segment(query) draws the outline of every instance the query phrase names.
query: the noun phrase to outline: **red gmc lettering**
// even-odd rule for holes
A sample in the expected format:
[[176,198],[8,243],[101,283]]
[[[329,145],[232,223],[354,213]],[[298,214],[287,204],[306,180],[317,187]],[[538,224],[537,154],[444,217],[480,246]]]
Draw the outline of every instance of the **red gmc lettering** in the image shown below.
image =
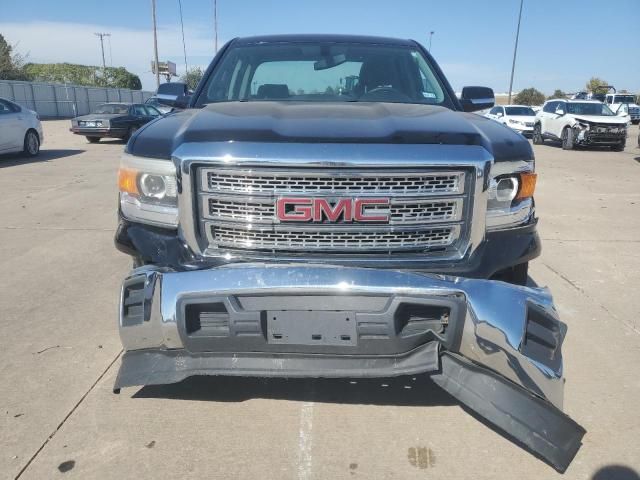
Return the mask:
[[341,216],[345,222],[352,222],[352,204],[351,199],[340,199],[332,209],[331,205],[327,199],[314,199],[314,214],[313,218],[315,222],[319,222],[323,221],[323,212],[329,222],[337,222]]
[[308,198],[284,197],[278,199],[276,203],[276,216],[278,220],[286,222],[317,222],[336,223],[340,221],[345,223],[358,222],[389,222],[389,212],[383,213],[377,212],[373,213],[366,207],[371,206],[389,206],[389,199],[384,198],[366,199],[357,199],[345,198],[337,200],[333,205],[327,198]]
[[389,199],[380,198],[378,199],[355,199],[354,220],[357,222],[389,222],[389,214],[378,215],[372,214],[367,214],[365,211],[365,207],[369,205],[380,205],[389,206]]
[[[281,198],[277,200],[276,211],[277,218],[282,221],[306,222],[312,220],[312,209],[313,199],[309,198]],[[288,205],[292,205],[294,208],[287,208]]]

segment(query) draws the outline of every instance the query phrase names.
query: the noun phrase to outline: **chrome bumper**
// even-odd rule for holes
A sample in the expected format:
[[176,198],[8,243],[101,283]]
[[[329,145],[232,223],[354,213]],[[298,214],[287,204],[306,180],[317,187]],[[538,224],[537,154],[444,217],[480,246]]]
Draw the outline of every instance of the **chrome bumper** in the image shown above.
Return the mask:
[[[564,470],[577,450],[584,430],[562,413],[564,383],[561,348],[567,327],[559,320],[547,289],[520,287],[496,281],[456,278],[400,271],[312,265],[239,264],[204,270],[180,272],[148,266],[133,270],[123,284],[120,309],[120,335],[126,351],[115,387],[172,383],[193,375],[221,375],[305,377],[380,377],[431,372],[435,381],[451,394],[535,451],[558,469]],[[305,340],[284,345],[270,337],[273,332],[267,321],[277,316],[288,317],[291,327],[317,307],[330,324],[335,312],[352,319],[351,335],[345,335],[345,346],[338,340],[321,348]],[[402,337],[398,334],[398,306],[407,304],[446,308],[441,330],[431,328]],[[225,320],[199,339],[190,337],[185,321],[189,304],[224,304]],[[537,445],[553,425],[559,426],[562,439],[548,439]],[[507,401],[518,413],[510,415],[499,403]],[[532,427],[523,416],[531,417]],[[551,416],[543,421],[545,411]]]

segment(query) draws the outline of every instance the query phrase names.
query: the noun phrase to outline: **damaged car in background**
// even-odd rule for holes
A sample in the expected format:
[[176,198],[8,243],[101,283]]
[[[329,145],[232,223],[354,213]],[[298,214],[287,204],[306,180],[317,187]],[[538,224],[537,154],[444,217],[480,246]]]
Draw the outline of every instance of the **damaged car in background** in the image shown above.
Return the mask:
[[558,470],[565,471],[580,446],[585,430],[562,412],[564,385],[562,347],[566,332],[547,289],[526,287],[528,262],[540,254],[534,196],[536,177],[533,150],[523,136],[492,120],[469,113],[494,106],[494,95],[487,87],[465,87],[459,100],[429,52],[414,41],[372,37],[328,35],[284,35],[233,39],[216,56],[192,97],[177,99],[190,107],[142,127],[129,141],[119,171],[120,209],[115,246],[132,257],[133,265],[121,288],[119,328],[125,351],[114,388],[179,382],[192,375],[227,375],[265,377],[384,377],[425,373],[454,397]]
[[545,139],[562,141],[562,149],[569,150],[579,146],[607,146],[616,151],[623,151],[626,145],[627,131],[630,120],[628,116],[616,116],[608,106],[597,100],[577,100],[555,99],[546,102],[541,111],[537,114],[533,132],[533,144],[543,144]]

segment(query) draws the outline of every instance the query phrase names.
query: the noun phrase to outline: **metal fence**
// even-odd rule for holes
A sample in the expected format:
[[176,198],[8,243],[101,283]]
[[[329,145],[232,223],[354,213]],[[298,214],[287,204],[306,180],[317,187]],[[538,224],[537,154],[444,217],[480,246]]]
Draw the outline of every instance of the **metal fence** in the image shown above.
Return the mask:
[[0,97],[13,101],[27,108],[36,111],[42,118],[69,118],[90,113],[98,104],[106,102],[127,102],[140,103],[154,94],[152,92],[136,90],[95,87],[86,87],[73,85],[46,83],[0,80]]

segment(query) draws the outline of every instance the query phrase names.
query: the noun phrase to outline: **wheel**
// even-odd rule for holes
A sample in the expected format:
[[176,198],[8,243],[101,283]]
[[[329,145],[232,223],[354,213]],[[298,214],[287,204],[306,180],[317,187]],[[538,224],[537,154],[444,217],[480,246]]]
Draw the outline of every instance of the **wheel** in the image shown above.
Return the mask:
[[618,145],[611,146],[611,149],[614,151],[619,151],[617,152],[624,151],[626,144],[626,140],[622,140],[622,141],[617,144]]
[[133,126],[128,129],[127,134],[123,139],[126,142],[130,139],[133,134],[138,130],[138,127],[134,126]]
[[562,132],[562,148],[565,150],[572,150],[574,147],[574,141],[573,134],[574,136],[573,130],[569,127],[565,127]]
[[539,145],[544,143],[544,138],[542,137],[541,128],[541,124],[537,123],[534,127],[532,138],[533,143]]
[[528,280],[528,262],[526,262],[500,271],[494,274],[491,278],[493,280],[498,280],[518,285],[526,285]]
[[36,156],[39,152],[40,148],[40,140],[38,134],[33,130],[29,130],[25,135],[23,146],[23,155],[28,157],[32,157]]
[[88,136],[86,136],[87,141],[92,144],[97,143],[100,141],[100,137]]

